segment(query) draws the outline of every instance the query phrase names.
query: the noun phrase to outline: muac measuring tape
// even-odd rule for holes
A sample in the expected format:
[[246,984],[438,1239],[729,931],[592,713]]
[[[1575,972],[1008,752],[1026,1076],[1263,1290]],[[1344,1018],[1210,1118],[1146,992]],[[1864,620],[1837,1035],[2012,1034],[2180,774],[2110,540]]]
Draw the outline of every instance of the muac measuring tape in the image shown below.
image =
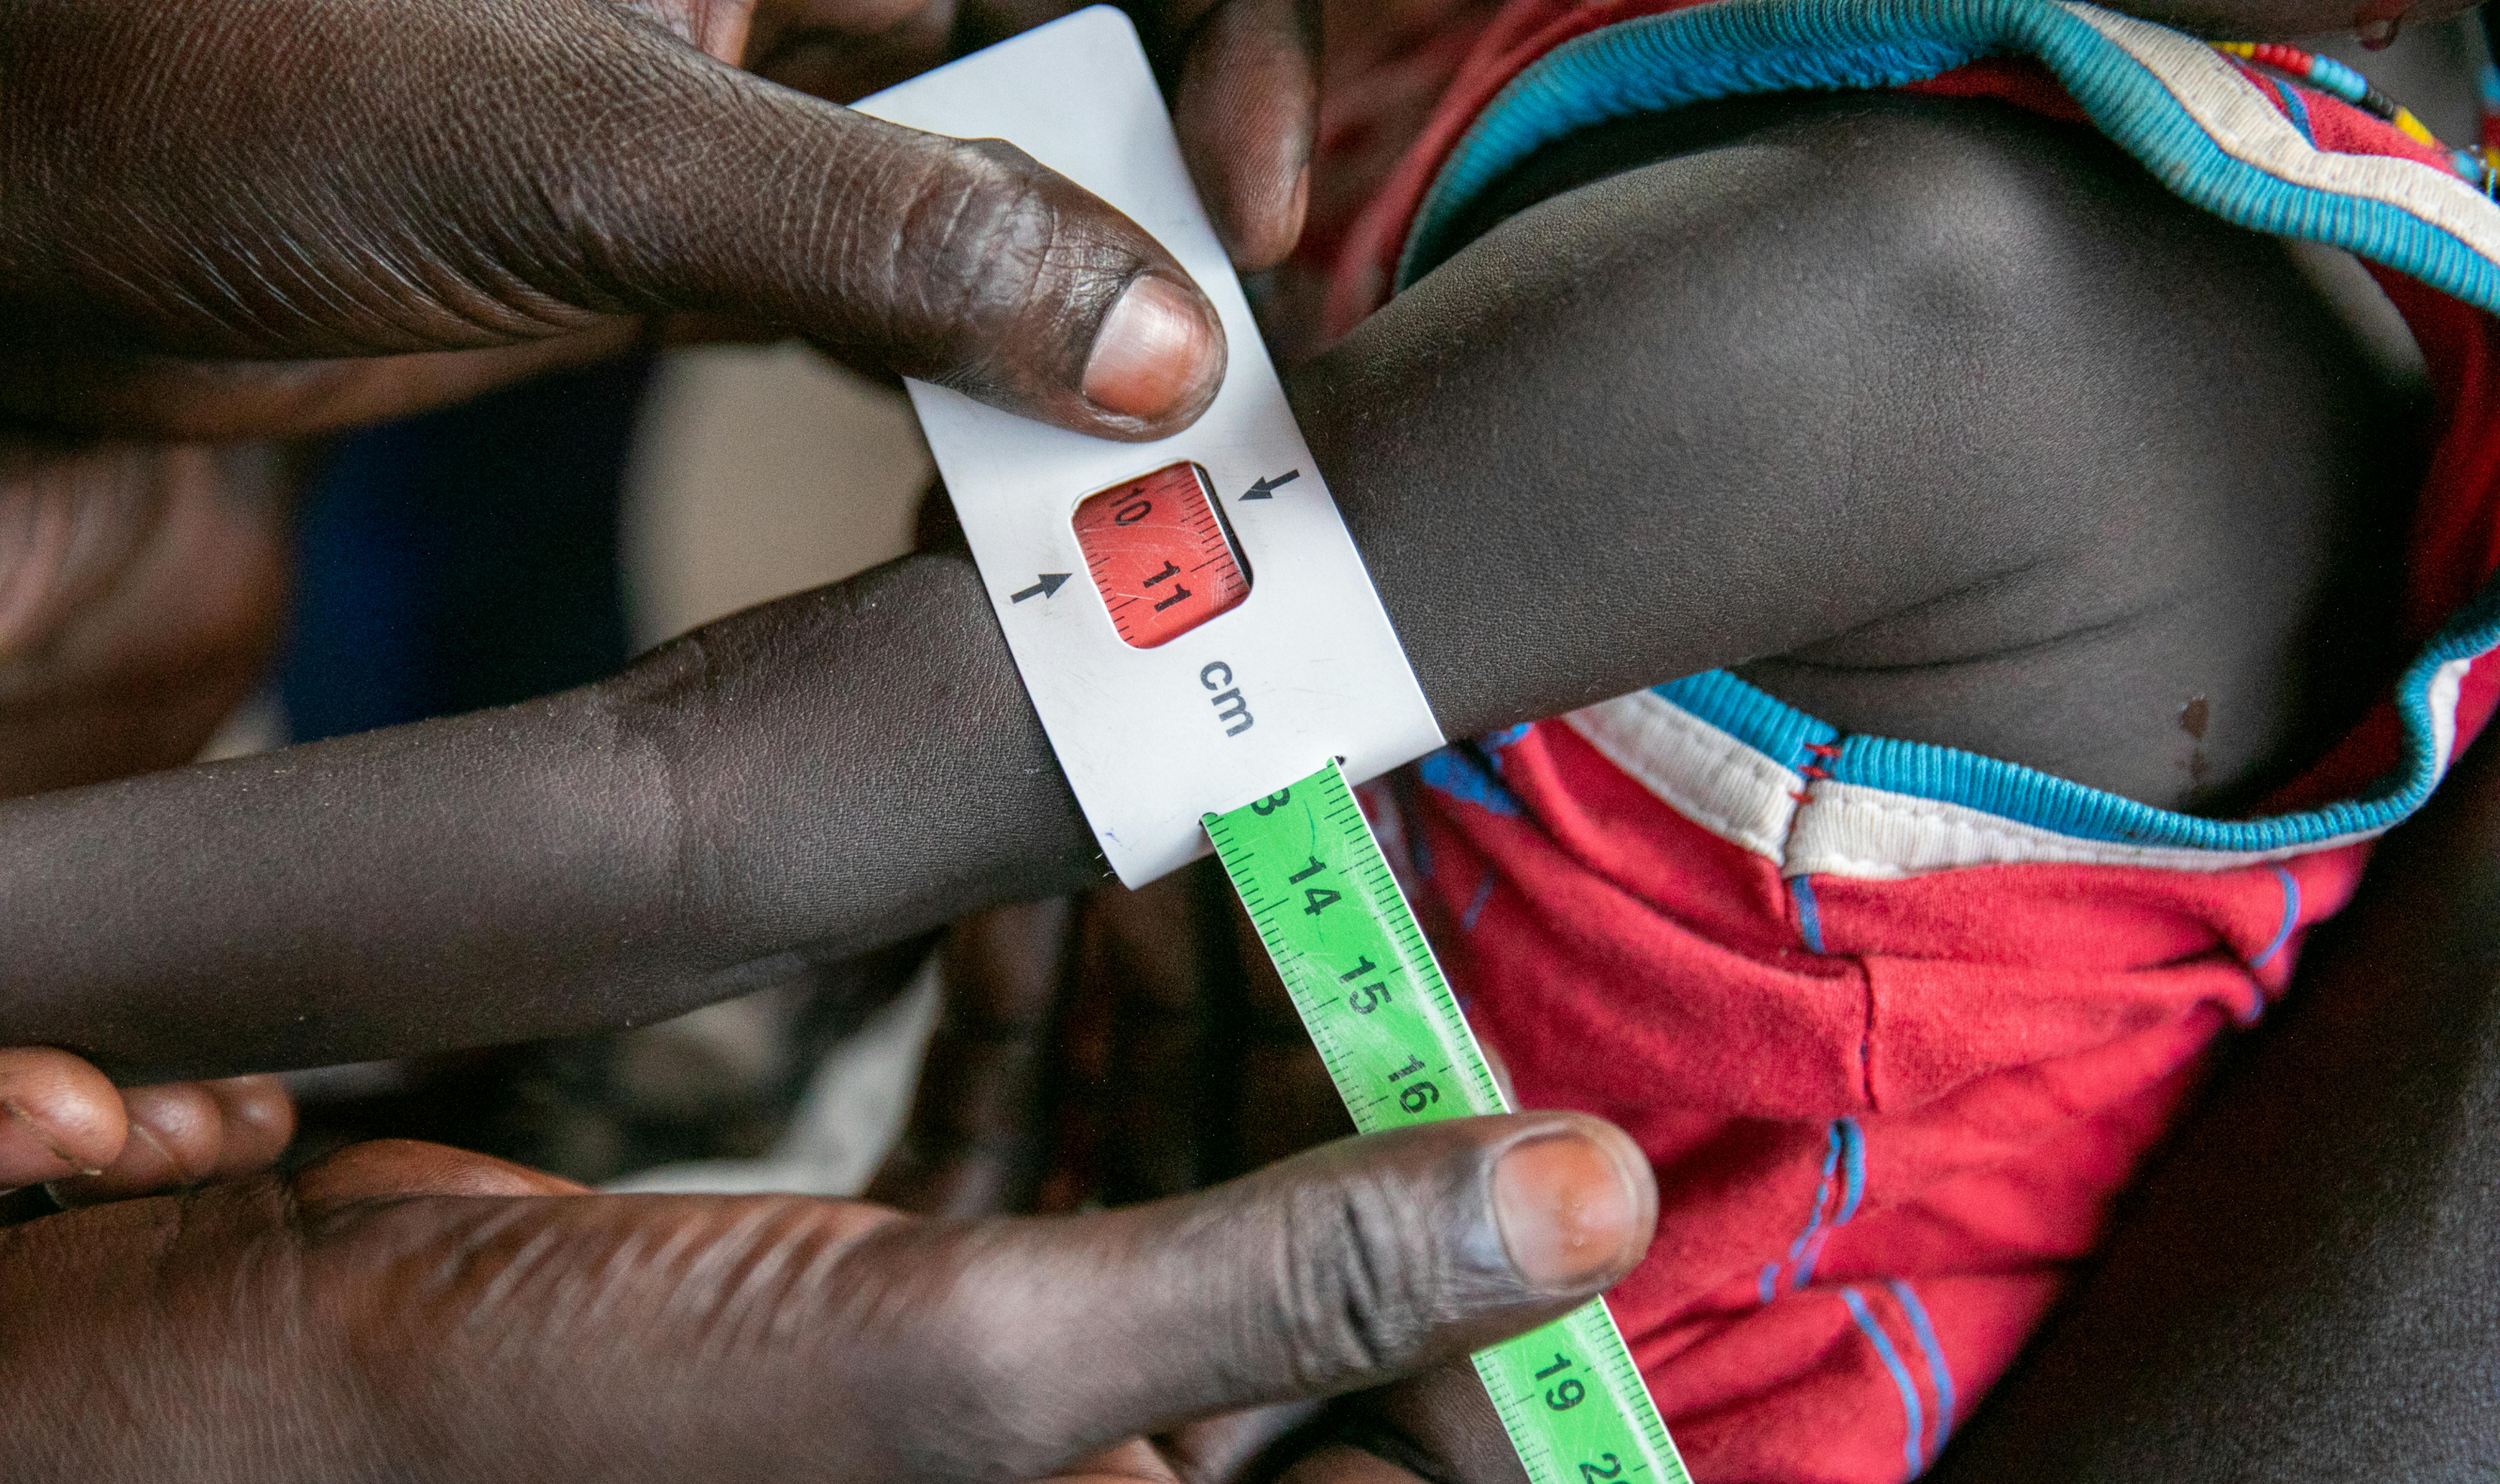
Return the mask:
[[[1297,426],[1235,275],[1198,200],[1143,51],[1124,15],[1096,6],[863,101],[860,111],[931,133],[1006,139],[1118,207],[1164,243],[1205,290],[1223,318],[1233,356],[1223,389],[1195,428],[1162,445],[1114,444],[1018,419],[934,385],[910,384],[917,411],[1031,697],[1108,861],[1133,888],[1216,851],[1361,1131],[1510,1111],[1359,807],[1351,787],[1440,747],[1444,740]],[[1476,1368],[1533,1484],[1687,1484],[1688,1475],[1607,1308],[1597,1300],[1542,1328],[1474,1356]]]

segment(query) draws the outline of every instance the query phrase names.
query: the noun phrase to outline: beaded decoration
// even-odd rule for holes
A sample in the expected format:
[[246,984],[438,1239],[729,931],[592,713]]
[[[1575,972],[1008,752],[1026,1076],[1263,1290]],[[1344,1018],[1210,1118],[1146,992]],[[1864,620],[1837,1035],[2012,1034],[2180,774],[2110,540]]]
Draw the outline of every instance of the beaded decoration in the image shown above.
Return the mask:
[[[2482,81],[2484,111],[2481,145],[2471,149],[2444,145],[2414,113],[2376,88],[2359,72],[2339,61],[2284,45],[2269,43],[2216,43],[2217,49],[2229,56],[2286,75],[2390,124],[2417,142],[2443,151],[2452,172],[2488,194],[2500,194],[2500,76],[2486,62]],[[2484,14],[2486,28],[2495,23],[2488,7]]]

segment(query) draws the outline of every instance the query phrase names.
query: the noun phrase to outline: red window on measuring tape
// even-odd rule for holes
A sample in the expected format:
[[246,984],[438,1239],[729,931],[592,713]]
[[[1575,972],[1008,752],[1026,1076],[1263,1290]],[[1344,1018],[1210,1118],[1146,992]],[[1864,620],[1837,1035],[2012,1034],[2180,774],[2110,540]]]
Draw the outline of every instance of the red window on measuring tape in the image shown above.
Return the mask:
[[1123,640],[1135,649],[1153,649],[1237,606],[1249,594],[1251,582],[1226,529],[1203,469],[1182,462],[1087,498],[1077,508],[1073,527],[1094,581]]

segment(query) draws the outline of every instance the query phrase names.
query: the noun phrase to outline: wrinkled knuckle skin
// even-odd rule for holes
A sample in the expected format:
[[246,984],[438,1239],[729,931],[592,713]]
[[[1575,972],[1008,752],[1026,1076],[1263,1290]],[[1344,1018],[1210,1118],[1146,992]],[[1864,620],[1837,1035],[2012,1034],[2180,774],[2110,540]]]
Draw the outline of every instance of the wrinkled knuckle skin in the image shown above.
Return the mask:
[[905,371],[966,392],[1031,400],[1069,394],[1079,383],[1095,329],[1114,299],[1142,265],[1135,251],[1085,227],[1081,192],[1003,141],[952,142],[925,156],[875,270],[882,277],[863,298],[894,305],[910,322],[885,326],[889,339],[918,360]]
[[1326,1388],[1356,1376],[1405,1371],[1432,1357],[1435,1338],[1452,1322],[1482,1312],[1490,1302],[1516,1301],[1518,1291],[1500,1282],[1507,1259],[1477,1247],[1492,1237],[1489,1221],[1474,1219],[1487,1208],[1485,1160],[1470,1145],[1453,1149],[1422,1170],[1381,1169],[1292,1188],[1286,1201],[1282,1261],[1289,1277],[1276,1287],[1276,1310],[1264,1317],[1266,1330],[1287,1351],[1284,1360],[1306,1386]]
[[1324,1385],[1334,1376],[1395,1369],[1414,1355],[1430,1318],[1438,1314],[1446,1274],[1435,1235],[1420,1218],[1415,1205],[1382,1182],[1365,1181],[1333,1191],[1315,1191],[1295,1201],[1288,1212],[1290,1249],[1301,1257],[1280,1294],[1274,1331],[1288,1346],[1294,1373],[1307,1384]]
[[[897,1221],[867,1236],[848,1251],[823,1289],[831,1332],[843,1338],[839,1385],[856,1414],[880,1421],[859,1435],[850,1471],[861,1477],[905,1477],[1003,1484],[1046,1476],[1086,1443],[1072,1400],[1086,1387],[1065,1371],[1062,1296],[1084,1287],[1091,1253],[1030,1242],[1037,1222],[1011,1219],[974,1222]],[[1116,1355],[1096,1363],[1117,1367]]]

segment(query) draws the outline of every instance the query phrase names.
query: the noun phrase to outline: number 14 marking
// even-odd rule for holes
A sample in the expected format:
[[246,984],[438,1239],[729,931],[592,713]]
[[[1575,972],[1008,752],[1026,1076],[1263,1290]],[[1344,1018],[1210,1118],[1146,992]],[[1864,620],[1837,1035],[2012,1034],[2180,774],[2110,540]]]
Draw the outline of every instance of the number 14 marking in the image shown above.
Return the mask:
[[[1341,894],[1333,889],[1320,887],[1305,887],[1305,914],[1316,917],[1341,899]],[[1298,886],[1331,869],[1328,864],[1312,854],[1305,868],[1289,877],[1289,885]]]

